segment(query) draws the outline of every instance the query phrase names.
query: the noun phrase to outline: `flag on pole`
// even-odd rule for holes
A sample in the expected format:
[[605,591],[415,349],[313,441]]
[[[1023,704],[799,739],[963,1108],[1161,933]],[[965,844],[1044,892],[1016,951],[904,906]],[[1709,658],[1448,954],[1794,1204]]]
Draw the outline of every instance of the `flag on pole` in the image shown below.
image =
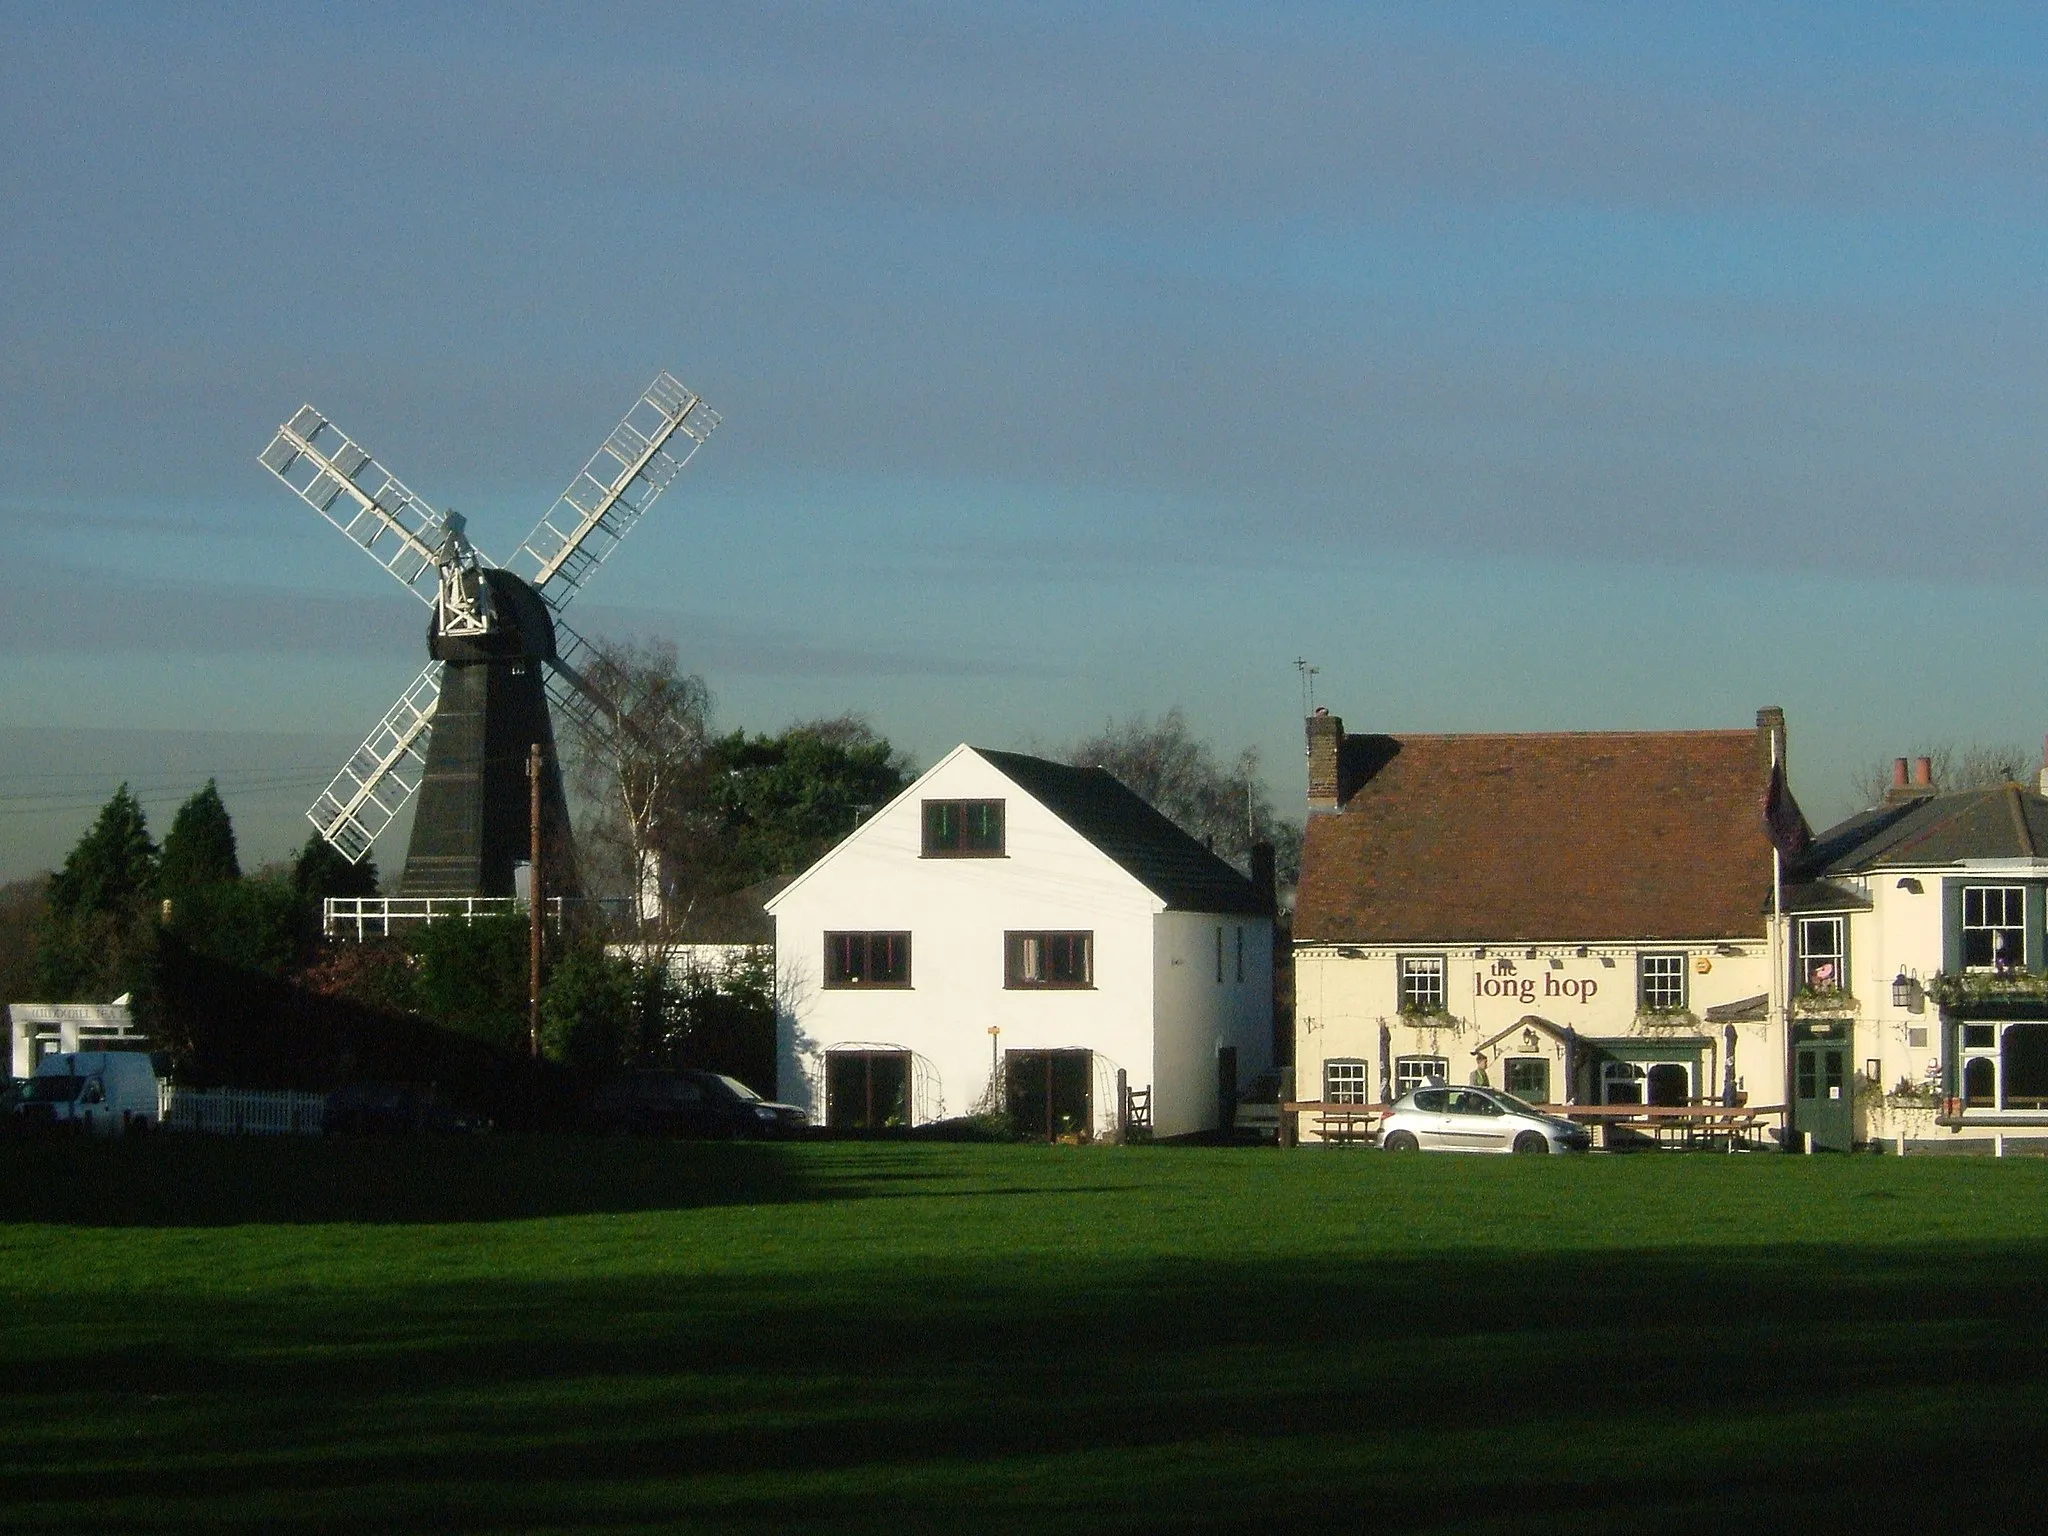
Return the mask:
[[1773,766],[1763,808],[1766,831],[1773,846],[1785,859],[1796,859],[1812,841],[1810,828],[1787,783],[1782,763]]

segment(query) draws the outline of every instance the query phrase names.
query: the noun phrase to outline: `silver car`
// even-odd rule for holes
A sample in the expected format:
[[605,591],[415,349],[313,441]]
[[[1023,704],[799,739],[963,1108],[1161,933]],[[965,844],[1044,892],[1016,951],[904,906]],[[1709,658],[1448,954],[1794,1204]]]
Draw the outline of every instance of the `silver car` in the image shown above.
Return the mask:
[[1412,1090],[1397,1100],[1380,1123],[1380,1146],[1387,1151],[1423,1150],[1534,1154],[1588,1150],[1591,1134],[1581,1125],[1546,1113],[1510,1094],[1489,1088],[1433,1084]]

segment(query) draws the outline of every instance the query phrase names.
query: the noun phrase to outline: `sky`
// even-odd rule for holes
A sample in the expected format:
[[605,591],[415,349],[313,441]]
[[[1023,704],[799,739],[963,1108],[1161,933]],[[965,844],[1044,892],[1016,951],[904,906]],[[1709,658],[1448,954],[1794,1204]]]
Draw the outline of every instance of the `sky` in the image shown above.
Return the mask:
[[160,833],[177,801],[216,775],[254,864],[304,840],[303,808],[424,662],[423,609],[255,463],[277,424],[310,400],[434,505],[459,507],[483,551],[506,557],[659,368],[671,369],[723,415],[716,435],[570,611],[586,635],[673,639],[730,730],[856,711],[926,765],[958,742],[1048,750],[1123,717],[1178,707],[1226,756],[1255,745],[1277,804],[1301,805],[1303,682],[1354,731],[1742,727],[1767,703],[1788,711],[1794,788],[1818,822],[1848,813],[1863,769],[1932,741],[2038,743],[2048,728],[2026,620],[2047,584],[2048,18],[2037,7],[1836,5],[848,6],[39,5],[0,3],[0,879],[55,864],[117,782],[134,783]]

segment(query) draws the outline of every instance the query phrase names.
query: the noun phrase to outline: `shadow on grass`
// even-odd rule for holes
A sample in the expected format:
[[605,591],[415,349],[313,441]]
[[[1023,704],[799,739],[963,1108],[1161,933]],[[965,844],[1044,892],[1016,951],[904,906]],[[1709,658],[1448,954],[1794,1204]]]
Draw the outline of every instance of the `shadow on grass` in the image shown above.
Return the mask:
[[[78,1226],[157,1227],[349,1223],[455,1223],[847,1198],[861,1190],[778,1144],[685,1142],[627,1138],[416,1137],[380,1139],[159,1137],[132,1141],[18,1141],[0,1144],[0,1223],[35,1222]],[[877,1169],[861,1182],[892,1175]]]
[[[251,1225],[438,1224],[888,1198],[961,1191],[957,1169],[920,1156],[917,1148],[872,1145],[841,1151],[827,1145],[581,1137],[232,1138],[161,1134],[151,1139],[0,1140],[0,1224],[33,1223],[80,1227],[180,1228]],[[975,1185],[975,1198],[1119,1192],[1131,1183],[1073,1180]]]
[[[16,1308],[5,1397],[20,1426],[0,1491],[18,1529],[580,1528],[885,1529],[1196,1529],[1290,1522],[1392,1530],[2015,1530],[2039,1528],[2032,1457],[2048,1428],[2048,1328],[2037,1279],[2048,1251],[2031,1244],[1967,1252],[1786,1246],[1743,1253],[1408,1257],[1369,1264],[1181,1263],[1035,1256],[1009,1264],[828,1265],[796,1277],[671,1276],[213,1298],[204,1315],[70,1325],[57,1298]],[[63,1434],[23,1409],[65,1403]],[[69,1448],[91,1475],[51,1482]]]

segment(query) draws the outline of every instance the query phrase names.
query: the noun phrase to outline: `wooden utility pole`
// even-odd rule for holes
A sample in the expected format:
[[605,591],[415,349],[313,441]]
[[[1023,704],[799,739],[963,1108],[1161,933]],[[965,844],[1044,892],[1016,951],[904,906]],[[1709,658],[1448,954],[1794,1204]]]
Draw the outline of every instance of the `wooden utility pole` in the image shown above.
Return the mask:
[[529,1039],[531,1054],[538,1059],[541,1053],[541,1030],[540,1019],[545,898],[543,874],[542,819],[542,782],[543,762],[541,746],[537,741],[530,746],[527,768],[530,783],[529,950]]

